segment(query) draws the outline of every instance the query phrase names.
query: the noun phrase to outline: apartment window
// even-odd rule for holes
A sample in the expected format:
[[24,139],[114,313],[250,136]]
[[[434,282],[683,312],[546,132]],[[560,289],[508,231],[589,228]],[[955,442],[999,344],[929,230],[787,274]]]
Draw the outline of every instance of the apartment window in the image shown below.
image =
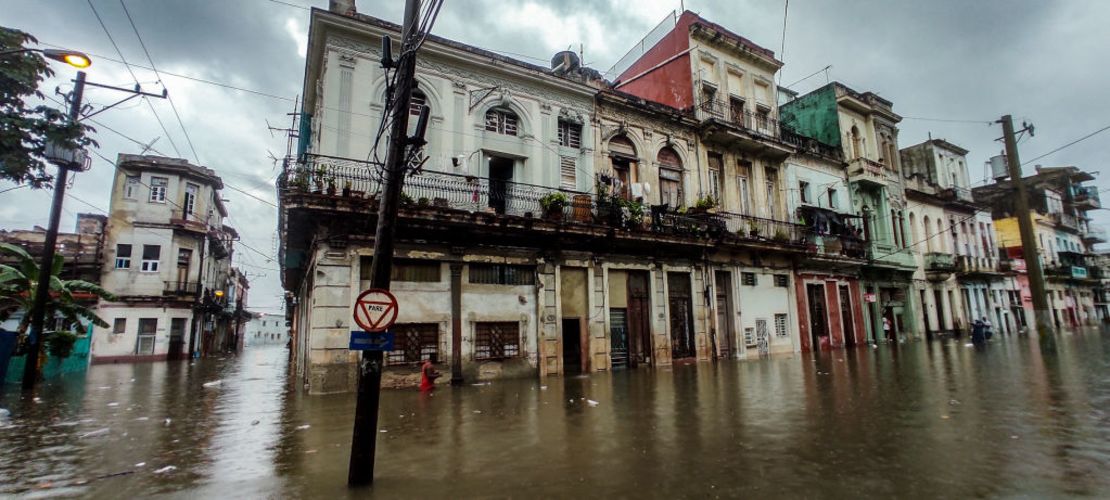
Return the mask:
[[684,205],[683,199],[682,176],[682,164],[680,159],[675,151],[669,147],[665,147],[658,152],[657,159],[659,166],[659,175],[660,197],[661,203],[672,207],[676,207]]
[[160,245],[143,245],[143,252],[141,266],[141,272],[157,272],[159,268],[160,254]]
[[714,85],[710,84],[703,84],[701,92],[702,96],[702,102],[715,107],[716,101],[717,89]]
[[168,183],[168,179],[163,177],[151,177],[150,194],[149,201],[155,203],[164,203],[166,199],[166,194]]
[[469,269],[469,282],[473,284],[518,285],[535,285],[534,266],[520,265],[488,264],[470,264]]
[[708,156],[708,195],[715,201],[720,202],[720,195],[719,186],[723,160],[721,154],[711,153]]
[[127,199],[137,199],[139,191],[138,190],[140,183],[140,176],[127,175],[126,177],[124,189],[124,197]]
[[741,284],[745,286],[757,286],[757,278],[755,273],[747,272],[741,272]]
[[784,338],[788,336],[787,327],[787,314],[780,314],[774,314],[774,322],[775,336],[780,338]]
[[730,95],[729,102],[729,109],[732,121],[739,124],[743,124],[745,101],[742,99],[734,95]]
[[745,327],[743,335],[745,344],[747,346],[752,346],[756,345],[755,331],[755,327]]
[[195,184],[187,183],[185,191],[183,209],[185,215],[191,215],[195,213],[197,194],[198,194],[199,186]]
[[112,334],[120,334],[125,333],[126,329],[126,318],[117,318],[113,320]]
[[157,328],[157,318],[139,318],[139,329],[136,350],[136,354],[143,354],[150,355],[154,353],[156,332]]
[[409,114],[415,116],[419,116],[423,107],[427,105],[427,100],[426,96],[422,91],[413,89],[409,103]]
[[805,181],[799,181],[799,190],[801,201],[801,203],[805,203],[807,204],[812,203],[810,192],[810,186],[809,182]]
[[490,360],[510,358],[520,355],[520,335],[518,322],[480,322],[475,324],[475,360]]
[[486,112],[485,119],[485,130],[502,134],[516,136],[518,133],[518,117],[512,112],[506,109],[492,109]]
[[741,160],[737,164],[738,172],[737,185],[738,185],[740,208],[742,214],[748,215],[752,215],[751,193],[750,182],[752,167],[750,162]]
[[567,121],[558,120],[558,140],[560,146],[575,148],[580,148],[581,140],[581,125]]
[[576,173],[576,158],[569,156],[562,156],[560,159],[560,188],[567,190],[576,190],[577,186]]
[[768,218],[774,219],[776,218],[778,202],[777,198],[777,171],[771,168],[765,168],[765,184],[766,194],[767,212]]
[[836,189],[832,188],[827,190],[828,204],[829,208],[834,209],[838,209],[839,207],[838,193]]
[[[415,260],[395,260],[391,270],[391,280],[401,282],[440,282],[441,278],[441,264],[437,261]],[[369,274],[371,270],[371,259],[363,259],[364,265],[361,272],[365,275],[364,279],[369,279]]]
[[188,267],[191,261],[192,249],[181,248],[183,249],[179,249],[177,263],[179,267]]
[[132,248],[132,244],[117,244],[115,267],[117,269],[130,269]]
[[788,287],[788,276],[784,274],[775,274],[774,277],[774,283],[776,287]]
[[435,323],[408,323],[406,324],[398,324],[391,328],[394,334],[394,350],[387,352],[386,357],[386,365],[392,365],[418,363],[433,357],[438,357],[438,347],[439,325]]
[[759,106],[756,113],[756,124],[758,129],[763,130],[768,130],[770,127],[770,109],[760,106]]

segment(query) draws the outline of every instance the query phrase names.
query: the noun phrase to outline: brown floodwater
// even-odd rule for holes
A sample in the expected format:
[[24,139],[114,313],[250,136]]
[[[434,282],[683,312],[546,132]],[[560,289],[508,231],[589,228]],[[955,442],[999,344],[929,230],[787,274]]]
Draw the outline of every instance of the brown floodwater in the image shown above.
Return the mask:
[[284,348],[259,346],[237,357],[176,363],[92,366],[86,374],[43,384],[32,400],[10,385],[1,397],[0,426],[0,496],[292,498],[362,496],[387,498],[468,497],[906,497],[1110,497],[1110,330],[1061,334],[1056,354],[1042,355],[1034,338],[997,338],[982,350],[959,341],[919,342],[743,362],[704,363],[567,378],[504,381],[439,390],[431,397],[409,390],[383,393],[376,482],[372,489],[348,490],[345,485],[354,402],[353,395],[305,396],[287,381]]

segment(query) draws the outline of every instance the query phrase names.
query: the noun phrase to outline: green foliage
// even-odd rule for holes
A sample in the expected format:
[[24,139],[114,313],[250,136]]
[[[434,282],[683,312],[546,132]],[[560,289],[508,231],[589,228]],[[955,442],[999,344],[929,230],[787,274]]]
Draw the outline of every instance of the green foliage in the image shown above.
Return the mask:
[[568,200],[567,196],[561,192],[552,192],[540,198],[539,203],[545,212],[553,209],[557,206],[560,211],[567,204]]
[[[40,53],[33,52],[21,52],[0,55],[0,179],[18,183],[27,183],[33,188],[51,187],[53,176],[46,172],[45,150],[47,143],[52,142],[66,148],[75,149],[98,145],[85,133],[95,131],[92,127],[78,123],[71,123],[65,112],[43,105],[28,106],[27,101],[33,98],[44,101],[45,97],[38,89],[42,81],[54,74]],[[0,53],[19,50],[29,44],[37,44],[37,40],[29,34],[10,28],[0,27]]]
[[[108,323],[95,314],[96,304],[83,303],[78,295],[89,295],[111,301],[118,298],[95,283],[82,280],[63,280],[59,278],[64,260],[61,255],[56,255],[48,280],[50,293],[46,306],[47,310],[47,318],[60,317],[70,324],[84,324],[91,322],[102,327],[109,327]],[[29,312],[32,307],[35,294],[40,282],[40,269],[35,259],[22,248],[11,244],[0,243],[0,254],[10,257],[16,261],[15,265],[0,264],[0,321],[4,321],[17,311]],[[16,330],[21,336],[25,335],[30,325],[31,314],[24,314]]]
[[774,232],[772,239],[776,241],[783,242],[790,240],[788,235],[783,229],[779,229]]
[[702,209],[709,209],[716,208],[718,204],[716,200],[711,196],[705,196],[705,197],[698,199],[695,204],[695,208]]
[[51,357],[58,359],[67,358],[72,352],[78,337],[77,333],[66,331],[53,331],[44,335],[44,343],[47,351]]

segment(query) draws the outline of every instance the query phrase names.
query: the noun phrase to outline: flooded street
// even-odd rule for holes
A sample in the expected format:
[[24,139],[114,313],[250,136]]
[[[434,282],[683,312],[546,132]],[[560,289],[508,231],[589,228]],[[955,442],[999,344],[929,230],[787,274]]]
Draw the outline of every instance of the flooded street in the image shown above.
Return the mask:
[[[1044,356],[1029,338],[997,338],[982,351],[958,341],[929,342],[743,362],[704,363],[565,379],[523,380],[441,389],[431,398],[410,390],[383,393],[376,486],[352,495],[388,498],[453,497],[688,497],[758,495],[821,497],[1110,496],[1110,332],[1090,331],[1060,336],[1057,356]],[[18,388],[9,388],[0,402],[12,415],[0,421],[0,494],[118,498],[145,496],[340,497],[351,494],[345,487],[354,395],[304,396],[286,382],[284,348],[247,349],[242,357],[194,362],[92,366],[86,376],[43,384],[35,401],[22,400]]]

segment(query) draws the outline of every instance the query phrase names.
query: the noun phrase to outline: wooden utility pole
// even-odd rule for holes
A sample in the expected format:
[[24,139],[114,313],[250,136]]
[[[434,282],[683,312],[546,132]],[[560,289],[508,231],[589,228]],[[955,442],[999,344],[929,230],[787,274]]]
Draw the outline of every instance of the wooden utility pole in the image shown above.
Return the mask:
[[1055,349],[1054,330],[1045,285],[1043,267],[1039,254],[1032,215],[1029,206],[1028,195],[1025,189],[1012,119],[1011,115],[1004,115],[999,121],[1003,127],[1006,156],[1011,183],[1014,188],[1016,209],[1021,241],[1034,308],[1035,324],[1042,348]]
[[[401,39],[401,53],[396,71],[396,88],[392,90],[392,107],[384,111],[392,114],[389,147],[384,168],[384,176],[375,235],[375,245],[371,268],[371,288],[388,290],[391,282],[391,270],[394,247],[395,224],[404,177],[406,153],[411,141],[407,134],[408,129],[409,107],[414,80],[417,21],[421,0],[407,0]],[[381,380],[383,363],[383,351],[362,351],[359,365],[357,399],[348,478],[348,486],[366,485],[373,483]],[[392,61],[382,61],[385,67],[392,65]]]

